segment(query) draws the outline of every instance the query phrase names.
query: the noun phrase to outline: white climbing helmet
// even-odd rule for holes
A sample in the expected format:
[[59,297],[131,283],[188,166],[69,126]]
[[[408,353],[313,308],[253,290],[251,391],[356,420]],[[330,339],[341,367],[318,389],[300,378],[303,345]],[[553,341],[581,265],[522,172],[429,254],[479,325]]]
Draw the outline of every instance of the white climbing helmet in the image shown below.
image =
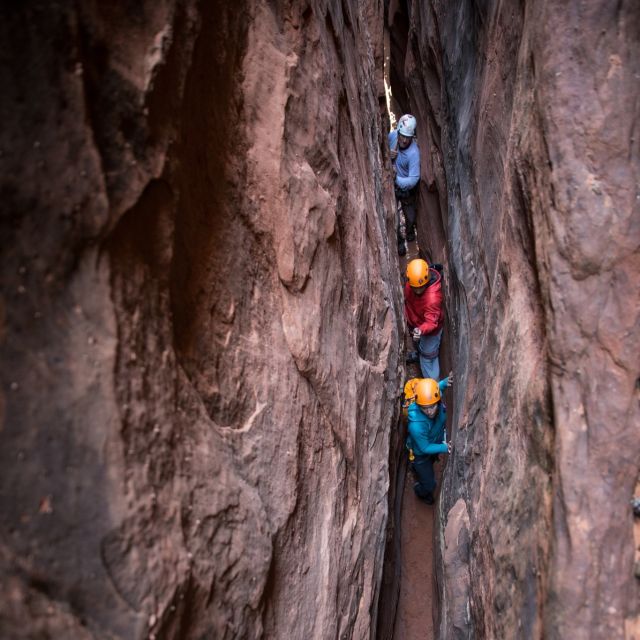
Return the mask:
[[417,123],[416,118],[410,114],[406,114],[402,115],[398,122],[398,133],[406,137],[414,137],[416,129]]

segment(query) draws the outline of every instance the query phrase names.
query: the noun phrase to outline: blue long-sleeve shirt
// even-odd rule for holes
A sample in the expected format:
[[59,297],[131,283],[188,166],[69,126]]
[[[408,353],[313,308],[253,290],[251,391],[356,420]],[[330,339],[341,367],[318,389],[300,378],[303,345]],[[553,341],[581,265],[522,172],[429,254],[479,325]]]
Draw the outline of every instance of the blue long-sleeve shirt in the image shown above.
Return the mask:
[[[418,405],[415,402],[408,407],[408,429],[409,433],[407,440],[406,447],[412,449],[416,456],[423,455],[431,455],[439,453],[448,453],[447,443],[443,442],[446,422],[446,411],[441,402],[434,418],[430,418],[421,411]],[[441,393],[447,385],[447,377],[439,382]]]
[[420,155],[417,143],[414,138],[407,149],[401,150],[397,145],[397,141],[398,133],[396,129],[389,133],[388,140],[391,149],[397,149],[398,154],[394,162],[396,173],[395,182],[400,188],[407,189],[413,188],[418,182],[420,178]]

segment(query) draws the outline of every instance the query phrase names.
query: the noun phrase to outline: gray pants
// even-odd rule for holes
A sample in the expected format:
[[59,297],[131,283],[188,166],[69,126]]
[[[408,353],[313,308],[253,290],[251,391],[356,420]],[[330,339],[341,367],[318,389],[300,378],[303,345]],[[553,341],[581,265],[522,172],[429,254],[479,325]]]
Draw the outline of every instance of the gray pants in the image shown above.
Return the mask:
[[424,378],[431,378],[438,381],[440,376],[439,357],[439,353],[442,331],[441,330],[434,334],[424,335],[420,337],[418,348],[421,372]]

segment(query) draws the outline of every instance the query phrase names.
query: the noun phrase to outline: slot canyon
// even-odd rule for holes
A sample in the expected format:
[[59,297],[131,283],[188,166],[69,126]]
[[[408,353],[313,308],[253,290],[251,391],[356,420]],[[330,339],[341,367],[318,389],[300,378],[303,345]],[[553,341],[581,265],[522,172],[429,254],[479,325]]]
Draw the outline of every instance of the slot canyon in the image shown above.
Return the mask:
[[[237,0],[142,0],[138,2],[9,0],[0,8],[1,219],[0,300],[0,639],[282,639],[640,639],[640,5],[628,0],[423,0]],[[451,452],[438,461],[436,503],[426,506],[413,495],[401,406],[411,344],[403,309],[404,265],[397,251],[394,180],[387,136],[394,120],[406,112],[416,116],[420,164],[416,255],[443,266],[445,317],[440,369],[455,376],[445,395]]]

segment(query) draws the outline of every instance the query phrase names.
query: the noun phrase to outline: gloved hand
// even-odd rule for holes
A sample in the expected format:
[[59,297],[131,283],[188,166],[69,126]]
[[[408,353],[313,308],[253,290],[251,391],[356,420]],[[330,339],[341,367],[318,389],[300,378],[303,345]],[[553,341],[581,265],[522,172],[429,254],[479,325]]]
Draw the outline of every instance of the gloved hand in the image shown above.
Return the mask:
[[390,153],[391,160],[395,160],[398,154],[398,150],[396,149],[392,149],[391,148]]
[[419,341],[421,336],[421,330],[417,327],[413,329],[412,333],[412,337],[414,341]]

